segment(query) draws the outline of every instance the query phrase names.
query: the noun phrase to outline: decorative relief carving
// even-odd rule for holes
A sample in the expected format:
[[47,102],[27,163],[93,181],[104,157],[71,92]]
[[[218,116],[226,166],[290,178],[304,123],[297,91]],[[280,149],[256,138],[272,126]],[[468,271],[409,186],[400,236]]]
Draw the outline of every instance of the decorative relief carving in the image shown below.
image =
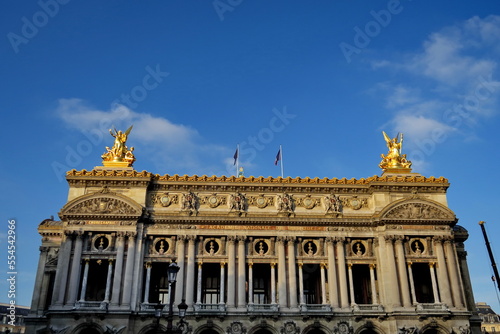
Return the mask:
[[338,195],[336,195],[332,193],[332,194],[325,196],[323,200],[324,205],[326,214],[327,213],[332,212],[337,213],[342,211],[342,203]]
[[268,255],[270,248],[271,250],[271,245],[269,240],[263,239],[256,239],[253,244],[254,253],[261,256]]
[[179,196],[176,194],[170,194],[166,192],[161,194],[155,193],[151,193],[150,196],[150,205],[153,206],[159,206],[168,207],[172,204],[178,204],[179,200],[178,201]]
[[300,207],[303,207],[309,210],[312,209],[319,204],[320,204],[320,199],[318,198],[314,198],[309,194],[302,198],[298,198],[296,201],[296,205]]
[[92,239],[92,250],[101,252],[102,251],[108,250],[110,243],[109,236],[105,234],[96,234]]
[[272,197],[267,197],[262,194],[261,195],[255,196],[248,196],[248,204],[254,206],[256,206],[261,209],[274,204],[274,198]]
[[278,211],[279,212],[292,213],[294,209],[294,201],[291,195],[287,194],[288,193],[284,193],[281,195],[277,195],[276,198],[276,207]]
[[426,241],[418,238],[414,238],[409,240],[409,247],[411,254],[416,256],[420,256],[427,253]]
[[196,195],[191,191],[190,192],[184,193],[182,196],[182,204],[181,211],[186,212],[190,214],[197,213],[198,203],[198,199]]
[[280,333],[283,334],[298,334],[300,333],[300,329],[294,321],[285,321],[283,325],[280,329]]
[[232,322],[227,328],[226,333],[229,334],[245,334],[247,330],[246,329],[243,325],[242,322],[236,321],[234,322]]
[[170,244],[170,240],[169,240],[165,238],[156,238],[153,242],[151,246],[150,253],[153,254],[157,254],[161,255],[169,253],[172,253],[172,248]]
[[219,206],[219,205],[223,205],[227,204],[227,197],[225,196],[218,196],[215,193],[207,196],[201,196],[200,199],[200,204],[204,204],[210,206],[211,208],[215,208]]
[[333,331],[336,334],[350,334],[354,333],[354,331],[353,327],[349,325],[349,323],[345,321],[342,321],[338,323],[337,326],[334,326]]
[[219,251],[221,250],[220,244],[220,240],[218,240],[214,238],[211,238],[204,241],[204,247],[203,245],[204,254],[211,255],[209,256],[219,255]]
[[442,210],[436,207],[423,203],[407,203],[398,206],[389,211],[385,216],[385,218],[412,219],[448,219],[453,218],[449,213]]
[[367,246],[366,241],[362,240],[355,240],[351,242],[351,247],[352,255],[355,256],[359,257],[366,256],[368,247]]
[[354,210],[358,210],[362,208],[367,208],[368,206],[368,199],[366,198],[359,198],[356,196],[354,196],[350,198],[343,198],[341,199],[343,207],[349,208]]
[[242,212],[246,210],[246,199],[244,194],[238,193],[234,193],[236,194],[230,194],[228,204],[230,212],[231,211]]
[[119,199],[107,197],[96,197],[84,201],[75,205],[68,210],[67,213],[78,214],[86,214],[90,213],[97,214],[138,214],[137,210],[131,206],[127,203]]

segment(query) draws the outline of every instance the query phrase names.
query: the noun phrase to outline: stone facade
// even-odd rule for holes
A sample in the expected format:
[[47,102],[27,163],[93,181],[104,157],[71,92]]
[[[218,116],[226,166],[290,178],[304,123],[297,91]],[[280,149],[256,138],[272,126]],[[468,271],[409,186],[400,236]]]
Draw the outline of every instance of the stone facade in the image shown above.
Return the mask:
[[[67,173],[69,188],[68,202],[59,213],[60,221],[46,220],[39,225],[42,243],[30,315],[27,320],[27,333],[152,333],[157,330],[153,307],[160,301],[166,315],[171,291],[174,299],[174,314],[184,298],[188,306],[186,318],[182,322],[174,315],[174,325],[182,334],[248,334],[423,333],[458,334],[479,333],[481,321],[476,312],[464,249],[467,231],[458,225],[455,215],[447,206],[446,194],[449,184],[446,178],[425,177],[415,173],[388,173],[363,179],[233,177],[160,175],[136,171],[131,168],[96,167],[93,171],[71,171]],[[174,261],[180,266],[175,290],[170,287],[166,278],[167,266]],[[166,329],[166,318],[159,319],[161,331]]]

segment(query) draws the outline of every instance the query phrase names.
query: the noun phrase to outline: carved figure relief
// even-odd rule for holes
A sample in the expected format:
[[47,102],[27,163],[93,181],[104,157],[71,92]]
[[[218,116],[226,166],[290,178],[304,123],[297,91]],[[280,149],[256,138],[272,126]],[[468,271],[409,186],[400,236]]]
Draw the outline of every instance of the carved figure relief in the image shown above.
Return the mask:
[[300,329],[294,321],[286,321],[280,330],[281,334],[296,334],[300,333]]
[[293,201],[292,196],[286,193],[282,194],[284,195],[277,195],[276,200],[276,206],[279,212],[293,212]]
[[197,198],[195,194],[194,193],[190,191],[182,195],[182,205],[181,210],[184,211],[191,212],[189,213],[197,212]]
[[424,243],[419,239],[414,239],[410,241],[410,249],[413,254],[419,256],[417,255],[421,255],[426,251]]
[[362,256],[366,255],[366,251],[367,249],[365,244],[364,243],[364,242],[357,240],[359,241],[353,241],[352,244],[352,254],[355,256]]
[[245,211],[245,203],[246,199],[244,194],[238,193],[234,193],[236,194],[231,194],[229,197],[229,207],[230,211],[235,211],[240,212]]
[[350,326],[348,322],[342,321],[341,321],[333,328],[333,332],[336,334],[350,334],[354,333],[354,330],[352,326]]
[[396,207],[389,211],[385,216],[385,218],[413,219],[441,219],[452,218],[449,213],[437,208],[427,204],[423,203],[407,203]]
[[227,329],[227,334],[244,334],[246,333],[246,329],[241,322],[237,321],[236,321],[232,323],[231,324]]
[[340,200],[339,196],[332,193],[332,194],[325,196],[324,201],[325,208],[325,212],[341,212],[342,210],[342,204]]
[[103,197],[98,197],[96,198],[92,198],[77,204],[69,209],[66,213],[72,213],[83,214],[87,213],[104,214],[137,214],[137,210],[125,202],[115,198]]

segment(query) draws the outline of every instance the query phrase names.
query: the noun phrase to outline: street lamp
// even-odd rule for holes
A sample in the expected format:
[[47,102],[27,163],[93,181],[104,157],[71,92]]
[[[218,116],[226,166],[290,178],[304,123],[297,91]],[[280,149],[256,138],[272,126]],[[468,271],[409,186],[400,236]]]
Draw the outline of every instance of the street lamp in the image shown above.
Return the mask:
[[155,314],[156,322],[156,331],[157,333],[161,333],[160,326],[160,320],[162,313],[163,307],[164,309],[164,304],[162,304],[161,305],[160,300],[158,300],[158,303],[154,305]]
[[[172,262],[169,266],[167,270],[167,276],[169,284],[169,310],[167,320],[167,332],[168,334],[172,334],[173,332],[173,323],[172,325],[173,318],[173,306],[175,290],[176,280],[177,274],[180,269],[180,267],[174,262]],[[185,314],[185,309],[184,311],[184,316]]]

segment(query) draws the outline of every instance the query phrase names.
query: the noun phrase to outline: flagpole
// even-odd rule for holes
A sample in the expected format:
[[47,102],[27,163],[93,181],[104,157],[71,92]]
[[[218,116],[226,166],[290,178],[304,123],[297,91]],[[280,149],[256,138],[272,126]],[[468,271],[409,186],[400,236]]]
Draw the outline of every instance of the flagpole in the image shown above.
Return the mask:
[[238,177],[239,175],[238,176],[239,164],[239,144],[237,144],[237,149],[236,164],[236,172],[235,176]]
[[284,177],[283,161],[283,154],[282,145],[280,145],[280,150],[281,160],[280,158],[281,164],[281,175],[283,179]]

